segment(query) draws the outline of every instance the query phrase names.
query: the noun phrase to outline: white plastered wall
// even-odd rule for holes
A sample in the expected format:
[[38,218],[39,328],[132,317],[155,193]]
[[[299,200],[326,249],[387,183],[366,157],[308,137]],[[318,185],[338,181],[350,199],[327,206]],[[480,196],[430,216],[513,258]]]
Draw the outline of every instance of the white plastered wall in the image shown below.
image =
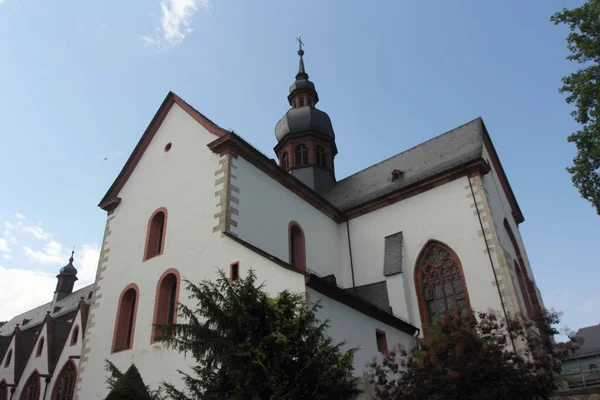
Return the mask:
[[[461,260],[472,309],[485,311],[490,308],[498,311],[502,309],[491,265],[488,257],[479,222],[476,215],[468,180],[465,176],[386,207],[350,220],[350,233],[356,284],[361,285],[386,280],[391,305],[395,314],[407,319],[417,327],[421,326],[414,280],[414,269],[417,258],[424,245],[430,240],[438,240],[451,247]],[[383,275],[384,247],[384,237],[403,231],[403,273],[386,278]]]
[[[241,274],[245,275],[250,266],[254,268],[259,282],[266,281],[265,291],[275,294],[286,288],[304,294],[304,276],[267,260],[218,232],[212,233],[217,222],[214,215],[218,212],[215,181],[215,173],[220,167],[220,156],[212,153],[206,145],[217,138],[207,131],[175,104],[157,131],[152,141],[120,193],[121,203],[112,215],[108,216],[94,294],[80,367],[77,395],[80,400],[102,398],[106,395],[104,359],[109,359],[124,372],[132,362],[137,366],[145,383],[154,388],[164,380],[178,385],[182,381],[176,369],[186,369],[193,361],[174,351],[165,349],[161,344],[150,344],[157,282],[161,275],[169,268],[177,269],[182,277],[196,282],[217,277],[216,267],[228,272],[230,263],[239,260]],[[133,348],[111,354],[111,350],[118,299],[123,289],[130,283],[138,284],[139,294]],[[164,254],[142,262],[149,216],[160,207],[165,207],[168,213],[164,249]],[[182,303],[188,303],[186,292],[182,287],[179,298]],[[164,152],[166,143],[173,143],[170,152]]]
[[[48,339],[47,337],[48,327],[45,322],[37,338],[21,375],[20,380],[13,398],[18,399],[21,394],[23,388],[32,373],[37,370],[40,375],[46,375],[49,373],[48,368]],[[42,395],[46,385],[45,380],[42,376],[40,379],[40,386]],[[40,355],[37,355],[37,350],[41,340],[45,341]]]
[[305,235],[306,255],[307,268],[321,275],[334,274],[339,267],[340,257],[340,231],[337,223],[263,172],[239,156],[235,162],[237,169],[234,173],[237,177],[236,186],[239,186],[239,205],[235,205],[240,214],[236,217],[237,226],[231,230],[242,239],[267,252],[289,263],[288,227],[291,221],[297,222],[301,227]]

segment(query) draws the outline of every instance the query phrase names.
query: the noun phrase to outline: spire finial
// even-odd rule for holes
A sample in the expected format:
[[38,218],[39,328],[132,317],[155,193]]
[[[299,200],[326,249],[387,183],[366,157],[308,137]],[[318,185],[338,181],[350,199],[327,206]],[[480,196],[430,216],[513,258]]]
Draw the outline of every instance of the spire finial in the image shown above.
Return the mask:
[[308,75],[306,74],[303,59],[304,52],[303,48],[304,44],[302,41],[301,35],[302,34],[298,35],[297,40],[299,43],[299,47],[298,54],[300,58],[299,63],[299,71],[296,77],[297,81],[299,79],[308,79]]
[[74,248],[75,250],[74,246],[72,250],[71,257],[70,256],[69,261],[71,264],[74,260]]

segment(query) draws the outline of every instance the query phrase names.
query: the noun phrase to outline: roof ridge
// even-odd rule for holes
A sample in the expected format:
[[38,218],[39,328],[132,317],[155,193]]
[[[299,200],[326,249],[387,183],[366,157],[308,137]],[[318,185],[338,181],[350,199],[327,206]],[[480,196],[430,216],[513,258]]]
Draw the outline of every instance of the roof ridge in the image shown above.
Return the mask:
[[366,171],[372,168],[382,164],[392,159],[424,145],[425,144],[433,141],[440,138],[479,120],[482,121],[482,117],[480,116],[476,118],[452,129],[436,136],[430,139],[403,151],[392,156],[367,167],[348,176],[339,181],[334,185],[326,192],[323,194],[326,195],[330,191],[336,186],[342,182],[348,179]]

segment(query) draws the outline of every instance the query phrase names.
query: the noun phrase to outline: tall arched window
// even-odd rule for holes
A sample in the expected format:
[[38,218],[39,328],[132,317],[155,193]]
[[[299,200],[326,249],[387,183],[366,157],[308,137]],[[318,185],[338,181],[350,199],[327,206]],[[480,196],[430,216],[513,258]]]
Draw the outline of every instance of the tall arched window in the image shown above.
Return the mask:
[[288,170],[289,168],[289,160],[288,153],[286,152],[284,152],[281,159],[281,166],[283,169]]
[[296,222],[291,222],[289,226],[289,238],[290,260],[291,265],[299,270],[306,271],[306,260],[305,239],[304,234],[300,226]]
[[164,208],[160,208],[153,213],[149,220],[148,225],[146,242],[144,260],[154,257],[163,253],[164,249],[164,244],[166,232],[167,210]]
[[36,352],[36,357],[42,356],[41,355],[43,350],[44,342],[44,338],[42,337],[39,342],[38,345]]
[[317,146],[315,152],[317,165],[320,167],[326,168],[327,166],[327,157],[324,148],[321,146]]
[[7,354],[4,366],[5,368],[9,366],[11,361],[12,355],[12,350],[13,349],[9,350],[8,354]]
[[532,315],[533,312],[531,304],[531,301],[528,296],[526,282],[522,270],[519,265],[517,261],[514,261],[514,267],[516,272],[519,288],[524,302],[525,310],[528,316]]
[[71,400],[73,399],[76,380],[77,373],[73,361],[69,360],[62,369],[55,382],[51,400]]
[[449,247],[437,241],[430,241],[424,246],[417,260],[415,271],[415,282],[422,323],[431,323],[449,311],[455,311],[465,315],[470,309],[470,305],[461,265],[457,256]]
[[8,400],[8,388],[5,380],[1,380],[3,381],[0,381],[0,400]]
[[139,291],[137,285],[131,284],[124,290],[120,297],[116,317],[113,341],[113,352],[114,352],[132,348],[134,333],[138,299],[138,293]]
[[78,341],[79,330],[79,326],[77,324],[73,330],[73,332],[71,336],[70,346],[76,345]]
[[300,166],[309,164],[308,163],[308,152],[307,148],[304,144],[300,144],[296,146],[295,151],[295,166]]
[[176,322],[180,275],[178,271],[174,269],[170,269],[162,275],[158,282],[156,293],[152,338],[151,339],[151,343],[162,340],[164,333],[155,325],[168,325]]
[[40,396],[40,378],[39,374],[36,369],[30,376],[25,384],[21,393],[20,400],[39,400]]

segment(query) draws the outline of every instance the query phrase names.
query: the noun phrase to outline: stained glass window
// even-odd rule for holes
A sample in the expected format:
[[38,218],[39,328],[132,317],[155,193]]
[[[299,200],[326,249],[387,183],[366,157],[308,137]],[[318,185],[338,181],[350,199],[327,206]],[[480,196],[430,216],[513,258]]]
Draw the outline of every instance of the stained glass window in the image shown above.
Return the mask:
[[68,362],[62,370],[59,376],[55,385],[53,393],[52,400],[72,400],[73,398],[74,391],[76,379],[76,372],[72,362]]

